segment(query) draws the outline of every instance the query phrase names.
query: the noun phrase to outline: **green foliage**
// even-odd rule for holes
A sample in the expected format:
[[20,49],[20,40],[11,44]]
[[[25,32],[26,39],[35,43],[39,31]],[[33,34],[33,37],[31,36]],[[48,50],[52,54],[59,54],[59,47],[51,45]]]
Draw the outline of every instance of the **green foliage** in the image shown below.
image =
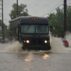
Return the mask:
[[[64,26],[64,13],[63,9],[59,9],[59,7],[56,11],[58,12],[50,14],[50,16],[48,18],[50,25],[54,28],[50,29],[53,35],[59,36],[62,37],[63,36]],[[67,30],[70,31],[71,31],[71,6],[69,6],[67,10]]]
[[[25,8],[28,7],[24,4],[20,4],[22,5],[18,5],[18,16],[28,16],[29,14],[28,15],[28,10]],[[13,4],[13,8],[10,14],[11,19],[13,19],[17,17],[17,4]]]
[[[10,18],[13,19],[19,16],[28,16],[29,14],[28,15],[28,10],[25,8],[28,7],[24,4],[22,4],[18,5],[18,16],[17,13],[17,4],[13,4],[12,9],[13,7],[12,11],[11,9]],[[9,36],[11,39],[16,36],[16,27],[15,29],[16,22],[15,24],[11,23],[10,23],[9,27],[9,31],[7,32],[9,32]]]
[[67,10],[67,24],[68,28],[67,28],[71,33],[71,6],[69,6]]
[[[3,22],[3,29],[5,37],[7,37],[7,27]],[[2,28],[2,20],[0,20],[0,25]],[[0,36],[2,36],[2,30],[0,30]]]

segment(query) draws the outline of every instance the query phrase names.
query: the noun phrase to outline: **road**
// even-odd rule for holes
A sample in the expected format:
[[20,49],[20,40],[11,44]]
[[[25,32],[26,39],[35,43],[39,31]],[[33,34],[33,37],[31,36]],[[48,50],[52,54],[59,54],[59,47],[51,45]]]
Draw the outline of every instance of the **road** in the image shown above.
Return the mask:
[[23,52],[23,54],[17,53],[14,54],[10,53],[3,53],[5,52],[2,53],[1,51],[0,56],[0,71],[71,71],[71,53],[65,53],[51,54],[44,54],[46,53],[41,54],[37,54],[31,53],[29,52],[24,54]]
[[[68,48],[67,47],[65,51],[65,47],[63,52],[61,51],[60,53],[60,49],[59,52],[53,52],[49,53],[43,52],[39,52],[29,51],[31,52],[25,51],[25,52],[20,49],[18,43],[19,42],[13,43],[0,44],[0,71],[71,71],[71,50]],[[55,43],[58,41],[56,41],[57,39],[56,37]],[[56,47],[59,49],[58,47],[58,46]],[[57,45],[59,44],[56,44],[56,46]],[[62,49],[63,51],[63,48]]]

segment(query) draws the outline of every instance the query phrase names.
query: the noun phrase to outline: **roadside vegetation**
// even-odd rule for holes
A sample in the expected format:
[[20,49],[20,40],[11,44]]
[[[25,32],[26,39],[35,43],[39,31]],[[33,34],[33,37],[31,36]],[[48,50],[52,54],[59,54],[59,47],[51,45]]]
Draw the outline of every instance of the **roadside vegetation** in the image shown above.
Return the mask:
[[[64,26],[64,10],[59,8],[57,8],[56,11],[56,13],[51,13],[48,18],[49,22],[51,28],[50,29],[53,35],[55,36],[62,37],[63,36],[63,32],[64,28],[63,30]],[[67,9],[67,31],[70,32],[71,32],[71,6],[68,6]]]
[[[28,12],[27,5],[23,4],[18,5],[18,12],[17,9],[17,4],[13,4],[12,9],[10,14],[10,18],[13,19],[20,16],[28,16],[29,15]],[[9,26],[9,35],[10,37],[8,38],[12,39],[13,37],[17,38],[15,36],[17,35],[15,25],[17,24],[14,24],[10,23]]]

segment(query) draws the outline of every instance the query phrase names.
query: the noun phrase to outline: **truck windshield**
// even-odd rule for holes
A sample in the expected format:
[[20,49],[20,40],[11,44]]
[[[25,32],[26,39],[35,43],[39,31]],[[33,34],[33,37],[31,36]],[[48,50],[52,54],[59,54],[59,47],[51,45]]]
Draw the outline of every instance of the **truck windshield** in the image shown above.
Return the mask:
[[48,25],[22,25],[21,28],[21,33],[48,33]]

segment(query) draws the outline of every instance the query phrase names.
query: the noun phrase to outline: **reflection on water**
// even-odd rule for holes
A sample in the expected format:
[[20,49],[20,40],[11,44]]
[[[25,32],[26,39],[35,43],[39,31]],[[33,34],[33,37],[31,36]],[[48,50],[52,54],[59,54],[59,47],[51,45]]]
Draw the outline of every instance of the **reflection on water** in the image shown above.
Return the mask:
[[42,58],[45,60],[47,60],[49,56],[48,54],[44,54]]
[[31,62],[33,59],[33,53],[30,53],[26,56],[25,61],[27,62]]

